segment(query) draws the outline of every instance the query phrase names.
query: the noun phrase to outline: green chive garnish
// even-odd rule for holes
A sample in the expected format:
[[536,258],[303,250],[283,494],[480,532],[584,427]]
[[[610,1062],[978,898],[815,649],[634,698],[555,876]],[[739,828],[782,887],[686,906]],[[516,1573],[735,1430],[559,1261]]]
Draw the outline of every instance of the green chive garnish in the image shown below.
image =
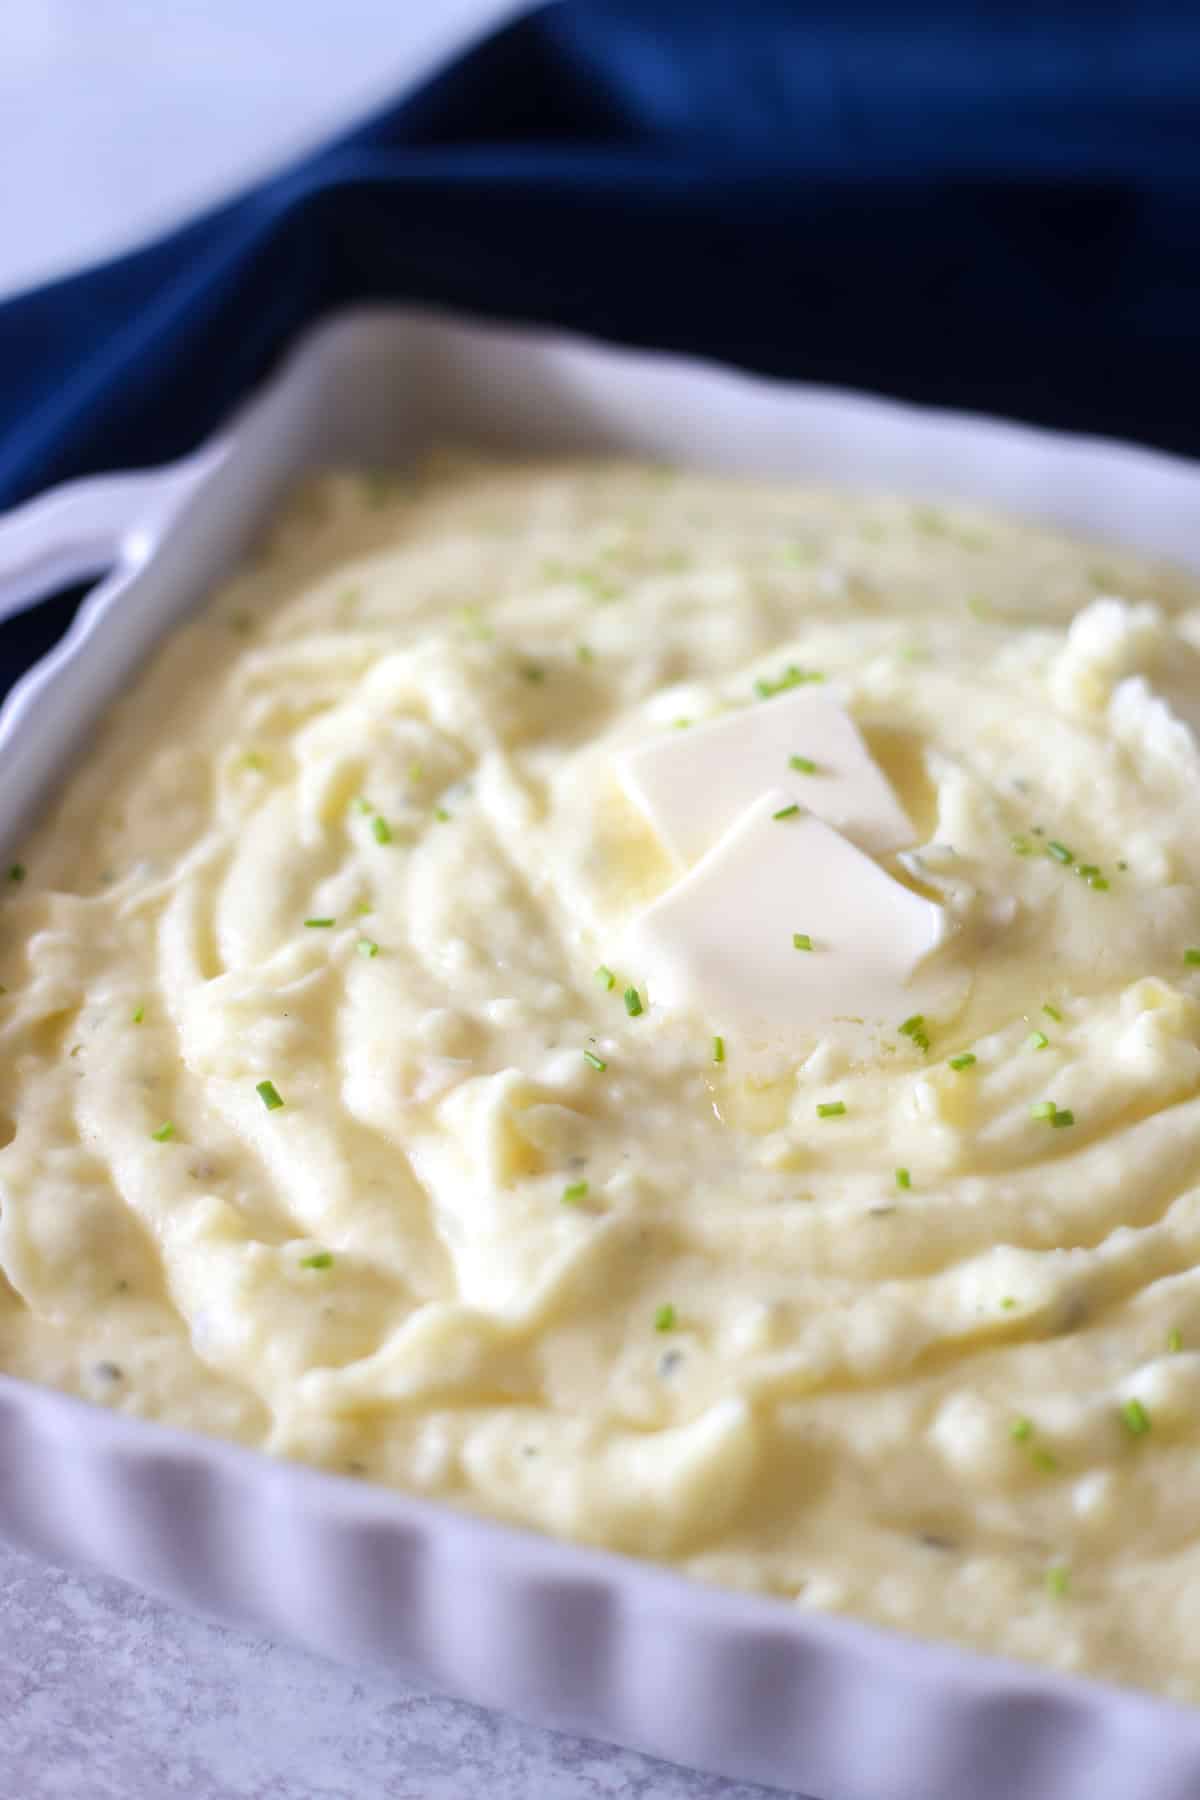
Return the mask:
[[712,1040],[712,1060],[714,1064],[722,1064],[725,1060],[725,1042],[723,1036],[715,1035]]
[[1137,1437],[1147,1434],[1151,1427],[1150,1417],[1142,1403],[1138,1399],[1132,1398],[1121,1407],[1121,1416],[1130,1434]]
[[586,644],[581,643],[577,647],[576,653],[578,660],[582,663],[589,664],[594,661],[594,653],[590,647]]
[[594,1069],[600,1072],[605,1071],[608,1066],[607,1062],[590,1050],[585,1050],[583,1053],[584,1060]]
[[1052,1596],[1056,1598],[1065,1597],[1068,1591],[1070,1578],[1068,1569],[1063,1565],[1055,1565],[1047,1571],[1046,1578],[1047,1589]]
[[[786,819],[799,813],[801,809],[797,803],[793,803],[775,812],[772,816],[774,820],[781,820]],[[1200,960],[1200,954],[1199,952],[1197,960]]]
[[158,1129],[150,1134],[155,1141],[162,1142],[168,1141],[174,1136],[175,1128],[172,1122],[164,1122]]
[[1030,1050],[1040,1050],[1049,1046],[1049,1040],[1046,1034],[1039,1030],[1033,1030],[1024,1041],[1023,1048]]
[[816,671],[806,671],[795,665],[789,665],[781,677],[774,681],[767,678],[757,678],[754,683],[754,691],[761,700],[806,683],[819,683],[825,680],[824,674]]
[[1034,847],[1029,838],[1022,834],[1015,834],[1010,839],[1011,848],[1019,855],[1026,856],[1033,854]]
[[611,991],[615,985],[616,978],[612,971],[605,965],[600,965],[595,972],[595,978],[606,991]]
[[1073,852],[1060,842],[1055,840],[1048,840],[1046,846],[1047,854],[1062,865],[1069,865],[1074,861]]
[[930,1041],[925,1026],[925,1021],[923,1015],[913,1015],[901,1024],[899,1028],[900,1034],[909,1038],[915,1046],[924,1051],[929,1051]]
[[1063,1128],[1073,1126],[1075,1122],[1073,1111],[1069,1109],[1056,1109],[1050,1121],[1053,1128]]
[[1001,1310],[1012,1310],[1016,1308],[1017,1302],[1014,1296],[1004,1296],[1000,1302]]
[[1200,965],[1200,948],[1192,948],[1185,949],[1184,956],[1184,963],[1191,965]]
[[433,817],[438,822],[449,822],[451,815],[449,811],[440,805],[434,808]]
[[1056,1022],[1062,1022],[1062,1014],[1055,1006],[1050,1003],[1044,1003],[1041,1010]]
[[811,936],[806,933],[793,933],[792,941],[794,949],[802,951],[812,951],[813,947]]
[[1010,1435],[1012,1439],[1019,1442],[1028,1440],[1033,1434],[1034,1427],[1031,1420],[1026,1416],[1019,1416],[1010,1427]]
[[1057,1471],[1059,1467],[1058,1459],[1051,1452],[1040,1446],[1032,1448],[1031,1461],[1041,1472],[1052,1473]]
[[1034,1103],[1031,1107],[1031,1117],[1036,1120],[1052,1120],[1057,1110],[1054,1101],[1047,1100]]
[[644,1010],[640,995],[635,987],[629,986],[624,991],[624,1003],[627,1014],[631,1017],[636,1017],[642,1014]]
[[972,1067],[978,1059],[974,1053],[967,1052],[949,1059],[949,1067],[957,1071]]
[[820,1103],[816,1106],[816,1113],[819,1118],[827,1118],[841,1116],[845,1114],[847,1110],[845,1103],[841,1100],[832,1102]]
[[372,823],[372,830],[376,841],[382,845],[391,844],[393,837],[391,827],[382,816],[376,815]]
[[589,1185],[587,1180],[573,1182],[564,1187],[561,1198],[564,1204],[575,1204],[586,1198],[589,1190]]
[[911,1189],[911,1175],[909,1170],[904,1167],[900,1167],[895,1170],[895,1181],[897,1188],[906,1191]]
[[1095,891],[1108,891],[1110,888],[1110,883],[1106,878],[1099,874],[1093,874],[1088,879],[1088,886]]
[[330,928],[335,926],[336,920],[331,917],[323,917],[321,918],[309,918],[304,921],[304,927],[313,929]]
[[145,1015],[145,1010],[144,1005],[139,1005],[134,1011],[132,1015],[132,1022],[136,1025],[143,1022]]
[[9,868],[8,875],[10,882],[19,883],[25,879],[26,873],[25,867],[19,863],[14,863]]
[[668,1303],[659,1307],[655,1313],[654,1324],[655,1330],[659,1332],[668,1332],[675,1328],[677,1321],[677,1313],[674,1305]]
[[789,759],[789,767],[795,771],[811,775],[816,773],[818,765],[810,758],[800,755],[791,755]]
[[377,942],[366,938],[360,938],[356,946],[358,954],[367,958],[373,958],[379,955],[379,946]]
[[1167,1334],[1167,1348],[1170,1353],[1179,1353],[1182,1349],[1183,1345],[1182,1332],[1177,1328],[1172,1328]]
[[269,1079],[256,1083],[256,1090],[268,1110],[275,1110],[283,1106],[284,1102],[273,1083]]
[[332,1253],[328,1251],[322,1251],[302,1258],[299,1266],[303,1269],[324,1270],[332,1266],[334,1259]]

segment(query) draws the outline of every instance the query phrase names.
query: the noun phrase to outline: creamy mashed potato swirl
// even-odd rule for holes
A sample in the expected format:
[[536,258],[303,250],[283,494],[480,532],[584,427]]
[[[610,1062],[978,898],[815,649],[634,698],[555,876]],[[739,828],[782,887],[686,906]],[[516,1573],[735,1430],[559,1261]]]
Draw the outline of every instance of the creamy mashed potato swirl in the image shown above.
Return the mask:
[[[0,1369],[129,1410],[810,1605],[1200,1698],[1193,1595],[1200,1592],[1200,857],[1200,589],[1178,573],[980,513],[614,464],[500,465],[447,457],[394,481],[330,475],[301,492],[252,561],[139,678],[4,881],[0,917]],[[754,704],[795,665],[828,678],[909,813],[920,843],[886,866],[951,909],[969,947],[969,984],[944,1020],[854,1047],[821,1032],[766,1055],[718,1018],[656,1006],[652,984],[616,950],[629,921],[676,878],[667,854],[612,772],[620,748]]]

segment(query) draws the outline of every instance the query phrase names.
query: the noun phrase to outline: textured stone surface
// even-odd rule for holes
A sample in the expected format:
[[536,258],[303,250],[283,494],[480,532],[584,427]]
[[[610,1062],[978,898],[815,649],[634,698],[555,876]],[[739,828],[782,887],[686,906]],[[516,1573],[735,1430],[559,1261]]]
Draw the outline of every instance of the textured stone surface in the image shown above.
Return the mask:
[[366,1674],[183,1616],[114,1583],[55,1570],[0,1547],[0,1795],[6,1800],[341,1800],[770,1800],[765,1788],[698,1775],[608,1746],[534,1730],[480,1709],[431,1695],[373,1672]]

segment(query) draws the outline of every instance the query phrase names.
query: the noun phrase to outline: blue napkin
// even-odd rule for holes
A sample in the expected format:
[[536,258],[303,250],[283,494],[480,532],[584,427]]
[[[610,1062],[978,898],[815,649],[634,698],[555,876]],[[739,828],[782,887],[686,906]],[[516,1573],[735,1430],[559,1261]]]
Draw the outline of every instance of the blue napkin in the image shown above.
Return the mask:
[[355,301],[412,300],[567,327],[631,343],[707,353],[751,368],[1200,450],[1197,326],[1200,321],[1200,15],[1169,0],[1049,0],[1032,10],[1001,0],[645,0],[565,0],[508,25],[416,91],[294,167],[145,249],[0,306],[0,508],[68,476],[173,458],[205,436],[314,316]]

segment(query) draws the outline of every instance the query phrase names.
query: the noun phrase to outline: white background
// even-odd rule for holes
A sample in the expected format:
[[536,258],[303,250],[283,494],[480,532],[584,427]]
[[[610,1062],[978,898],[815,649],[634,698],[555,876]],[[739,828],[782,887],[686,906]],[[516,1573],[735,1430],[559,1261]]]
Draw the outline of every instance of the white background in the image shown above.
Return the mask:
[[426,72],[467,38],[521,9],[516,0],[0,0],[0,296],[117,252],[278,165]]

